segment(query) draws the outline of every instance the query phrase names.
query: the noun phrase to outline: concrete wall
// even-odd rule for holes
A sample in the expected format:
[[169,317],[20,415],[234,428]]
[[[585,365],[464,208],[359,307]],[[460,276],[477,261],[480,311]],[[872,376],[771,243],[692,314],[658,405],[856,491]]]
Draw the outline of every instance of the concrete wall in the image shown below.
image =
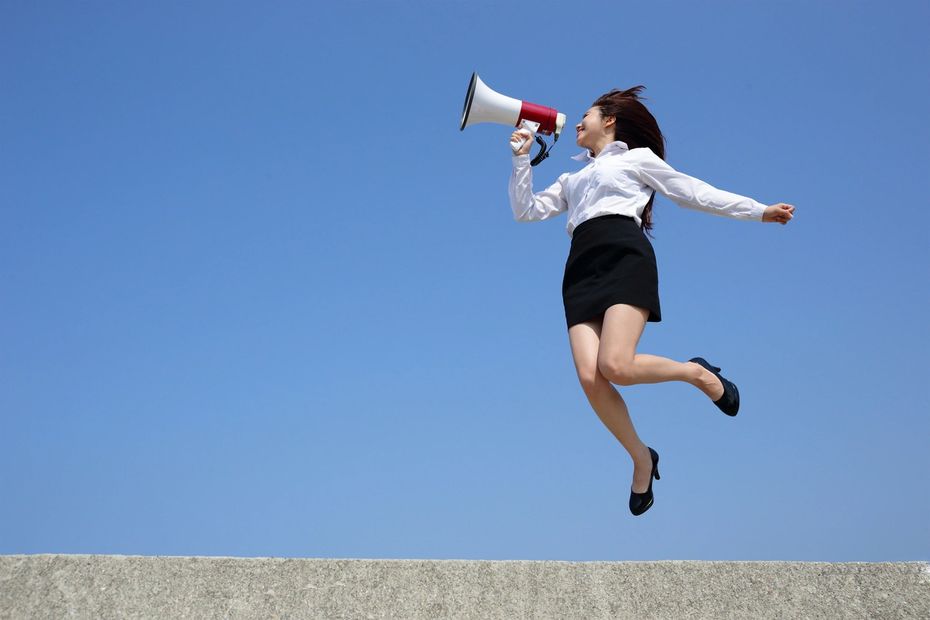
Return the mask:
[[930,566],[926,563],[808,563],[782,562],[594,562],[316,559],[65,555],[0,556],[0,618],[195,618],[554,618],[825,618],[930,618]]

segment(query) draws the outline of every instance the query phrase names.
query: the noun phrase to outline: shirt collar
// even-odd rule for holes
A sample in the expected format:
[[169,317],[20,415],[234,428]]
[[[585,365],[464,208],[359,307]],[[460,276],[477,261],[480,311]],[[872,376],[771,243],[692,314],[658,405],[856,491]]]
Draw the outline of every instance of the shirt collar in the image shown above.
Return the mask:
[[[622,141],[614,141],[604,147],[598,157],[606,153],[615,151],[621,153],[629,150],[628,145]],[[575,160],[585,162],[589,162],[596,159],[590,155],[590,151],[586,148],[585,150],[571,158]]]

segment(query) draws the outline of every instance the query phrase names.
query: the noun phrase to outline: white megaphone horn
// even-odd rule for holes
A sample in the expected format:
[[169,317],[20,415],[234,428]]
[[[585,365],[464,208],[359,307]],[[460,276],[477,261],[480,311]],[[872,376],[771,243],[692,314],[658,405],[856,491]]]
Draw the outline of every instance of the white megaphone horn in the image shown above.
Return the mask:
[[[531,135],[537,132],[546,135],[554,135],[554,142],[557,141],[566,121],[566,115],[552,108],[520,100],[500,94],[487,86],[475,71],[471,78],[463,110],[460,130],[479,123],[487,122],[525,128]],[[536,139],[543,149],[532,162],[534,166],[548,156],[548,149],[542,139],[537,136]],[[510,143],[515,153],[526,143],[524,141]]]

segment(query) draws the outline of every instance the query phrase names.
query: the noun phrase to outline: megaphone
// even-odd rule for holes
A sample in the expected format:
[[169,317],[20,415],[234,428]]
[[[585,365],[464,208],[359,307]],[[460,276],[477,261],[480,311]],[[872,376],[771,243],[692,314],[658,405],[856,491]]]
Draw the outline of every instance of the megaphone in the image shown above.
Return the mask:
[[[471,78],[464,105],[460,129],[480,123],[487,122],[507,125],[515,127],[521,126],[533,133],[537,132],[546,135],[554,135],[553,145],[557,140],[566,122],[566,116],[555,109],[505,96],[488,87],[475,72]],[[540,137],[536,135],[536,141],[543,147],[541,151],[531,163],[535,166],[548,156],[549,149]],[[518,143],[511,143],[515,152],[525,144],[525,140]]]

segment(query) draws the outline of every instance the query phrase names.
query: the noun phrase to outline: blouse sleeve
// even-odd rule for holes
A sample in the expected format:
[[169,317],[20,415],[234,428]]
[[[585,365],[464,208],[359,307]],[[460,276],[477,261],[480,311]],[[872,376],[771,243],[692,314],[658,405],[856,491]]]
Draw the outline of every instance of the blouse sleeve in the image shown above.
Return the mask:
[[766,205],[744,196],[718,189],[701,180],[677,171],[647,148],[635,149],[638,156],[637,174],[643,183],[653,188],[680,206],[730,218],[761,221]]
[[509,183],[509,198],[515,220],[525,222],[545,220],[567,210],[568,206],[564,191],[564,183],[569,175],[566,173],[558,177],[556,181],[544,190],[535,194],[532,190],[532,169],[529,155],[512,156],[513,168]]

